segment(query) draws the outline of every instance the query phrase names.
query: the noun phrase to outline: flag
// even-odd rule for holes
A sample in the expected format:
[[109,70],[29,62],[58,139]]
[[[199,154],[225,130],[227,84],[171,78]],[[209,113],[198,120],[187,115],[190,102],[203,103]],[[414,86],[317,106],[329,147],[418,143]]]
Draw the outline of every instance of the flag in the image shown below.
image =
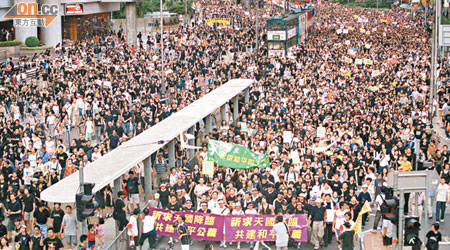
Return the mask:
[[341,69],[341,76],[351,76],[351,74],[350,70],[347,70]]
[[254,152],[245,146],[218,141],[210,139],[208,141],[208,149],[207,154],[206,161],[212,161],[218,165],[236,169],[252,169],[256,167],[262,168],[266,168],[270,167],[270,160],[267,153],[261,154],[257,152]]
[[355,234],[359,233],[361,231],[362,221],[362,215],[366,213],[371,212],[372,208],[371,210],[370,203],[367,201],[366,201],[363,206],[360,212],[356,221],[355,222],[353,229],[355,232]]

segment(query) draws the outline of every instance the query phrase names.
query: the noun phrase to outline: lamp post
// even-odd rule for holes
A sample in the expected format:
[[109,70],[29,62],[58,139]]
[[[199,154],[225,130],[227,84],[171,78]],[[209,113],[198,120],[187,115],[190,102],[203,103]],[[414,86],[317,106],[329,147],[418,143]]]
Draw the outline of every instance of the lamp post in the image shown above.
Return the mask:
[[440,0],[436,1],[435,2],[435,7],[433,10],[435,15],[433,20],[432,47],[431,69],[430,82],[430,95],[429,112],[429,116],[430,122],[432,122],[434,115],[434,110],[433,108],[435,95],[434,94],[434,89],[436,85],[436,73],[437,49],[438,43],[437,39],[439,30],[440,22],[440,18],[441,12],[440,8],[441,2]]
[[256,0],[256,54],[258,54],[259,48],[259,17],[258,19],[259,15],[259,6],[260,0]]
[[166,91],[165,80],[164,82],[165,75],[164,56],[163,29],[163,0],[160,0],[160,31],[161,35],[160,39],[161,47],[161,82],[162,92],[165,93]]

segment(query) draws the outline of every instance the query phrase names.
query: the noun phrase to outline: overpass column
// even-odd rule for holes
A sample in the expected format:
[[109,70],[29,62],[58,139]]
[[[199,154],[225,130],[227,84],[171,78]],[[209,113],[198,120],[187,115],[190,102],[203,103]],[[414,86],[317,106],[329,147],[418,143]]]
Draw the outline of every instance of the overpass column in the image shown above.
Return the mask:
[[[222,123],[222,121],[226,119],[225,106],[226,105],[222,105],[220,109],[220,121],[219,128]],[[227,123],[229,122],[227,121],[226,121]]]
[[239,95],[238,95],[234,97],[233,114],[233,120],[234,124],[238,124],[237,123],[239,119]]
[[169,159],[169,168],[171,168],[175,167],[175,153],[174,140],[172,140],[168,143]]
[[129,46],[133,45],[136,47],[137,42],[136,21],[136,2],[128,2],[125,4],[126,14],[126,39],[127,43]]
[[152,168],[151,155],[144,159],[144,192],[147,199],[152,195]]
[[205,127],[207,135],[208,135],[212,132],[211,127],[211,115],[210,113],[207,117],[206,115],[205,122]]
[[[113,197],[114,200],[117,200],[118,196],[118,192],[121,191],[121,179],[120,177],[114,180]],[[119,224],[117,220],[115,220],[115,235],[118,236],[119,232],[118,230]]]
[[245,98],[245,103],[249,103],[249,91],[250,93],[249,88],[247,88],[248,89],[245,89],[244,93],[245,97],[244,100]]
[[[195,153],[194,149],[189,149],[188,152],[188,160],[192,159],[195,155]],[[188,129],[188,133],[195,136],[194,131],[194,127],[191,127]],[[193,143],[194,147],[196,144],[196,138],[194,138]],[[187,143],[189,143],[188,140]]]

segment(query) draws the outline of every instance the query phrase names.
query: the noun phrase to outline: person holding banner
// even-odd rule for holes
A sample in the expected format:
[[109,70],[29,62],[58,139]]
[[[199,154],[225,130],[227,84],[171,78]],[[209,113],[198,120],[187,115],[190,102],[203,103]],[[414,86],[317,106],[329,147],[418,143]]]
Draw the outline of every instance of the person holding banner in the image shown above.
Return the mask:
[[179,235],[179,239],[181,242],[181,250],[189,250],[189,247],[191,243],[191,234],[188,227],[185,223],[185,217],[184,215],[180,215],[178,218],[177,232]]
[[[221,215],[226,215],[230,214],[230,210],[224,205],[224,201],[223,200],[219,200],[218,203],[218,207],[212,210],[212,214]],[[225,239],[225,235],[224,237],[224,239],[221,243],[220,246],[225,248],[227,247]]]
[[314,245],[314,249],[319,249],[320,246],[323,242],[324,231],[325,223],[326,209],[322,205],[322,200],[319,198],[317,198],[315,203],[315,207],[314,205],[311,210],[311,214],[309,216],[309,221],[312,222],[312,230],[311,243]]

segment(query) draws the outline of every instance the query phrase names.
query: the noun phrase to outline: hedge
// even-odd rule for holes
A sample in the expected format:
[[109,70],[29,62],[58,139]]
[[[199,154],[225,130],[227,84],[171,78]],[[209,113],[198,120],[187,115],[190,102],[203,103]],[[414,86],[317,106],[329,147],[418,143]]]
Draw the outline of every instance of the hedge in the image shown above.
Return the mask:
[[31,36],[29,37],[27,37],[25,41],[25,45],[29,47],[35,47],[39,46],[39,39],[37,37]]
[[0,47],[14,46],[21,45],[22,42],[18,40],[15,40],[11,41],[6,41],[0,42]]
[[43,45],[45,46],[29,47],[21,47],[21,50],[44,50],[53,48],[53,46],[49,45]]

